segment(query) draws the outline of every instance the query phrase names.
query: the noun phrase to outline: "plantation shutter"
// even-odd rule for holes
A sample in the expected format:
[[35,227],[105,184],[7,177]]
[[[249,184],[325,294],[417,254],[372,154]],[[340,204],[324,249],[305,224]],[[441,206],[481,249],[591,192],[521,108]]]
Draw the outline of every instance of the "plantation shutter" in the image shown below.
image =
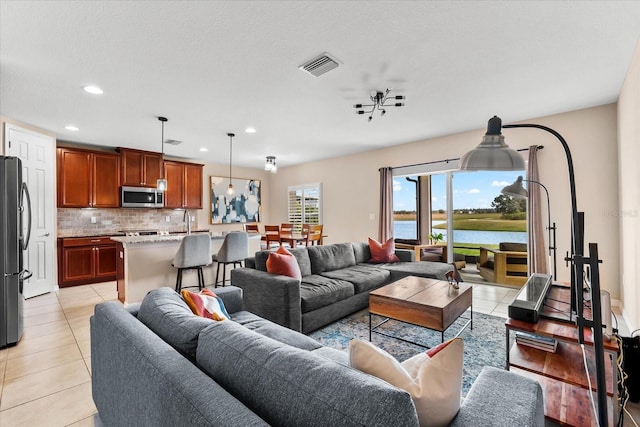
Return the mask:
[[294,226],[297,224],[302,224],[303,218],[302,201],[302,197],[303,193],[302,189],[297,189],[291,190],[290,188],[289,192],[288,203],[288,222],[294,224]]
[[321,211],[321,184],[310,184],[293,187],[289,187],[288,192],[288,219],[289,223],[293,224],[295,232],[300,232],[304,223],[313,224],[322,224]]

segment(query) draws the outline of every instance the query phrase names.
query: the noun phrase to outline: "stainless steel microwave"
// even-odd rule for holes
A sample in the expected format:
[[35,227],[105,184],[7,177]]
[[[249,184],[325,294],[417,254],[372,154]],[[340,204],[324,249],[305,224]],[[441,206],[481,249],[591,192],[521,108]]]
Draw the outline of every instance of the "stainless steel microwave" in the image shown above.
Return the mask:
[[121,186],[121,207],[126,208],[164,208],[164,193],[154,188]]

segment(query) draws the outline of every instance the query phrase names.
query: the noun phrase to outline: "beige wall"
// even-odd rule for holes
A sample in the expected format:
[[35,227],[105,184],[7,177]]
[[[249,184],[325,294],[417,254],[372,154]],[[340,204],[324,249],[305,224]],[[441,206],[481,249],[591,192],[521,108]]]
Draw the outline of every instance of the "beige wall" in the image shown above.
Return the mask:
[[[219,232],[233,230],[240,230],[244,227],[240,224],[223,224],[211,225],[211,203],[210,180],[210,176],[220,176],[227,177],[229,173],[229,165],[228,164],[205,164],[203,171],[203,209],[197,211],[197,224],[200,229],[208,229],[214,232]],[[266,171],[259,169],[246,168],[233,166],[232,172],[233,178],[239,178],[256,179],[261,181],[262,219],[261,224],[268,223],[270,217],[268,208],[271,203],[270,196],[270,178],[274,175]],[[185,160],[196,163],[202,163],[197,159]]]
[[[274,224],[287,220],[287,186],[318,182],[323,185],[323,221],[328,242],[363,241],[369,236],[377,237],[379,194],[379,168],[385,166],[399,166],[458,157],[478,144],[486,129],[474,131],[391,147],[356,155],[336,158],[280,169],[271,180],[269,199],[270,205],[270,219]],[[610,291],[613,298],[620,297],[618,265],[619,256],[618,233],[618,181],[616,104],[597,107],[529,120],[525,121],[545,125],[559,131],[568,142],[573,156],[576,176],[578,209],[585,212],[586,231],[585,242],[598,242],[604,290]],[[570,226],[571,216],[567,164],[563,149],[556,138],[544,131],[533,129],[506,129],[504,133],[508,144],[514,149],[525,148],[536,143],[545,147],[539,154],[540,180],[548,187],[551,199],[552,219],[558,226],[558,249],[559,279],[569,281],[570,273],[562,260],[570,245]]]
[[640,177],[640,170],[637,165],[640,159],[640,41],[636,47],[633,58],[620,94],[618,105],[618,125],[619,129],[618,142],[619,172],[619,197],[620,201],[618,215],[621,226],[620,243],[621,298],[623,302],[625,319],[631,331],[640,328],[640,293],[638,279],[638,262],[640,262],[640,193],[639,189]]

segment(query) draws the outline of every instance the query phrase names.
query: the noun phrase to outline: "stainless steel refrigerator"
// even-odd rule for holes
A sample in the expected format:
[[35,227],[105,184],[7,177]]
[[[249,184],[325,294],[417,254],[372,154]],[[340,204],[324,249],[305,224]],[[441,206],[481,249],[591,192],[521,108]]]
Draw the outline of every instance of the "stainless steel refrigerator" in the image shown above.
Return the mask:
[[0,261],[1,265],[0,288],[0,348],[15,344],[20,340],[23,330],[23,281],[30,277],[31,273],[23,267],[23,255],[29,243],[31,224],[31,206],[27,186],[22,180],[22,163],[19,158],[0,156]]

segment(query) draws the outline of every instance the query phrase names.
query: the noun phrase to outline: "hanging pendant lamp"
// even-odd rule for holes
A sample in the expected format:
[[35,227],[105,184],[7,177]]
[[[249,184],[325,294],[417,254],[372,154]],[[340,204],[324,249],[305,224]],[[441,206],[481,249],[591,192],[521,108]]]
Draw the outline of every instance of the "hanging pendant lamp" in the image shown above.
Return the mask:
[[231,196],[235,194],[235,190],[234,190],[232,182],[232,140],[235,135],[236,134],[230,133],[226,135],[230,137],[230,151],[229,172],[229,183],[227,191],[227,194]]
[[162,150],[162,161],[160,173],[160,177],[157,181],[156,187],[158,191],[163,191],[164,193],[167,189],[167,181],[164,174],[165,170],[164,165],[164,124],[169,120],[164,117],[158,117],[158,119],[162,124],[161,144]]

